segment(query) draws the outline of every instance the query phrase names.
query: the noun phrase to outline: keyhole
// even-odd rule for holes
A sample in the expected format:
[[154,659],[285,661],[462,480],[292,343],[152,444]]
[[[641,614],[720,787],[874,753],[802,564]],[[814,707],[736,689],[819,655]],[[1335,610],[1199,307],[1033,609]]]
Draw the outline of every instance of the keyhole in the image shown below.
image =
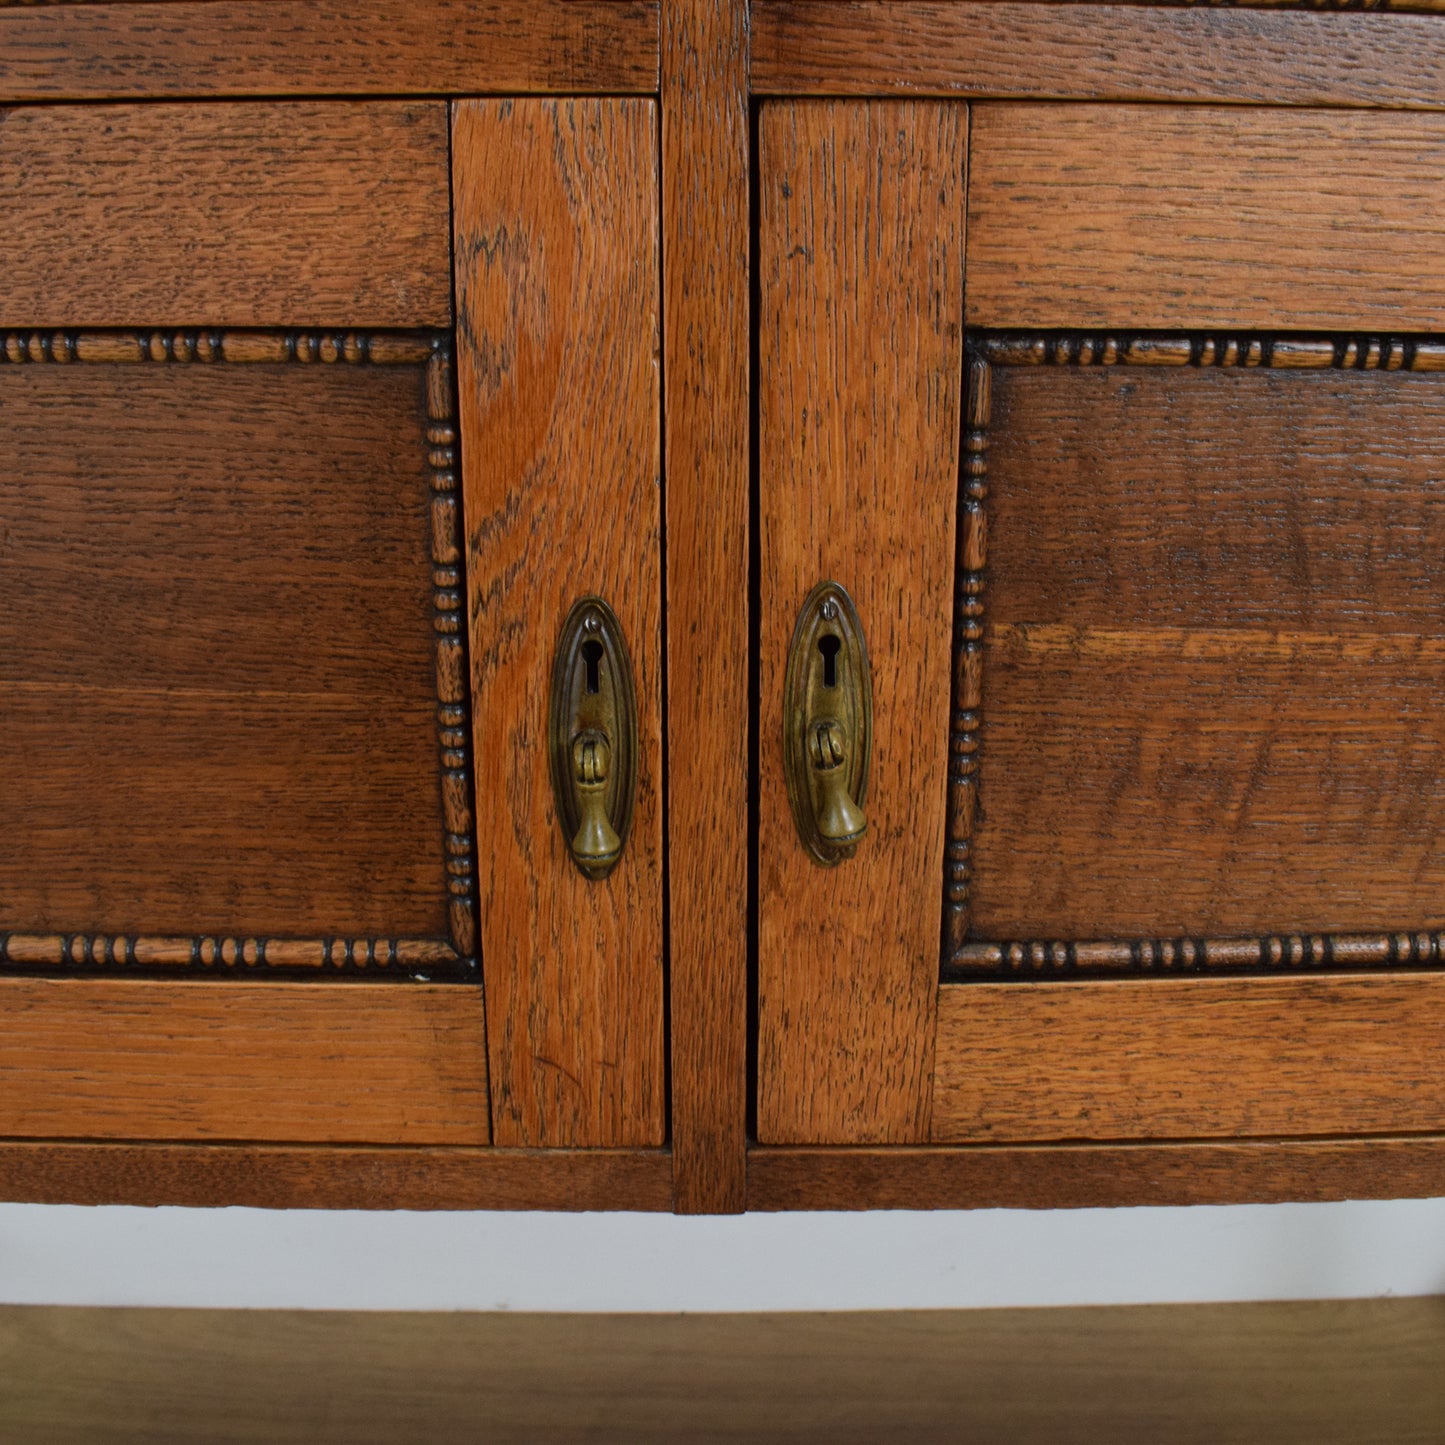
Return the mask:
[[585,690],[588,695],[596,695],[600,690],[599,669],[604,650],[602,644],[593,638],[583,642],[581,651],[586,670]]
[[818,639],[818,648],[824,659],[824,672],[823,685],[828,688],[833,688],[837,685],[836,678],[836,658],[841,646],[841,640],[834,634],[825,634]]

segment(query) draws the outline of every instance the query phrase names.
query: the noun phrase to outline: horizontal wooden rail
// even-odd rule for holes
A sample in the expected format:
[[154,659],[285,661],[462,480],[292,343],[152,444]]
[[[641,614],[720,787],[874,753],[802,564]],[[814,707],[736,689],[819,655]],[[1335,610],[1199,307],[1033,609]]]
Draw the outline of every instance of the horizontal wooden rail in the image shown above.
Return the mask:
[[514,1150],[487,1148],[333,1147],[145,1143],[135,1144],[0,1141],[0,1197],[15,1202],[295,1208],[360,1208],[420,1210],[501,1209],[667,1211],[672,1205],[671,1158],[666,1150]]
[[658,84],[658,0],[211,0],[204,4],[140,3],[0,8],[0,102],[32,100],[305,95],[653,92]]
[[831,1209],[1078,1208],[1437,1197],[1445,1192],[1445,1134],[1415,1137],[1336,1140],[1276,1139],[1218,1143],[1207,1142],[1026,1146],[810,1148],[756,1149],[749,1156],[748,1201],[750,1210]]
[[1147,7],[1138,5],[1042,4],[1019,0],[968,3],[946,0],[758,0],[752,6],[752,90],[765,95],[919,95],[1235,103],[1408,108],[1445,108],[1445,27],[1432,15],[1335,13],[1271,9]]
[[[351,983],[6,978],[0,981],[0,1138],[485,1145],[489,1137],[483,1009],[480,989],[463,984]],[[0,1170],[0,1198],[18,1198],[12,1177]],[[218,1190],[208,1203],[236,1202]]]

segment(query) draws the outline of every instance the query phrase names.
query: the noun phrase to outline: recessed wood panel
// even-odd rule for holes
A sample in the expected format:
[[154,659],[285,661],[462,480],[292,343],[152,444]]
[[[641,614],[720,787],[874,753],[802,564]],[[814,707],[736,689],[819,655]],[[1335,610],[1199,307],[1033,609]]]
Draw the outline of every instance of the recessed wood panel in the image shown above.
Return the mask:
[[[295,102],[30,107],[0,111],[0,275],[0,326],[121,326],[166,324],[406,327],[450,322],[446,111],[441,102]],[[0,39],[12,18],[0,16]]]
[[[952,543],[958,474],[963,202],[967,138],[965,110],[950,103],[770,104],[761,115],[759,423],[761,539],[759,774],[759,1138],[768,1143],[909,1142],[926,1138],[939,932],[938,876],[942,859]],[[795,830],[783,777],[783,683],[790,639],[801,607],[814,585],[829,578],[847,589],[857,606],[872,670],[873,750],[866,800],[868,832],[854,857],[829,870],[816,865]]]
[[974,107],[968,243],[968,317],[970,325],[1009,327],[1268,327],[1423,330],[1445,326],[1445,116],[1277,109],[1086,105],[1067,107],[996,103]]
[[0,1138],[312,1141],[390,1144],[486,1144],[488,1135],[483,1017],[479,991],[454,985],[320,984],[15,978],[0,980],[0,1012],[6,1045],[0,1053]]
[[1393,973],[1366,977],[1129,980],[944,985],[940,990],[933,1130],[934,1143],[1440,1132],[1445,1126],[1445,1090],[1439,1071],[1440,1040],[1445,1034],[1445,976]]
[[[438,962],[458,941],[447,869],[469,855],[468,826],[453,826],[462,852],[445,847],[444,832],[459,820],[439,758],[438,657],[436,554],[446,530],[434,533],[429,336],[376,344],[411,350],[411,364],[367,364],[365,337],[155,334],[149,337],[6,336],[0,374],[0,428],[8,458],[0,482],[0,770],[6,780],[0,863],[0,958],[15,964],[190,964],[194,939],[229,939],[245,963],[340,961],[357,941],[356,963],[418,962],[397,940],[432,940]],[[267,350],[318,359],[245,364]],[[303,961],[277,940],[317,940]],[[98,350],[130,361],[86,362]]]
[[1445,524],[1445,378],[1404,372],[1079,365],[995,367],[989,443],[987,617],[971,903],[975,939],[1116,939],[1436,929],[1445,919],[1445,730],[1438,707],[1445,676],[1440,540]]
[[[660,414],[656,114],[650,100],[549,101],[460,101],[454,111],[460,408],[464,465],[477,806],[483,837],[479,878],[496,1142],[505,1146],[613,1146],[659,1144],[665,1131],[662,961]],[[591,593],[608,601],[620,622],[636,682],[639,726],[637,809],[621,860],[604,880],[587,879],[575,865],[557,819],[547,755],[548,703],[555,647],[572,602]]]

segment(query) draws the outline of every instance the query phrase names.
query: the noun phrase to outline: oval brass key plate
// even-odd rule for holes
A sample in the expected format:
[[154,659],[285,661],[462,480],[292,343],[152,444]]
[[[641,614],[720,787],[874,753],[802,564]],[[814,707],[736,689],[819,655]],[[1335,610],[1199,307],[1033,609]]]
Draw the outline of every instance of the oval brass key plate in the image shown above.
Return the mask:
[[838,584],[827,580],[814,587],[803,606],[793,633],[784,681],[783,738],[784,767],[789,800],[799,837],[816,862],[831,867],[854,855],[868,825],[863,810],[868,780],[872,721],[871,679],[862,625],[848,592]]
[[630,661],[619,621],[607,603],[595,595],[578,599],[566,617],[557,646],[552,679],[548,734],[550,769],[559,823],[575,865],[590,879],[604,879],[617,863],[625,845],[633,816],[637,781],[637,706]]

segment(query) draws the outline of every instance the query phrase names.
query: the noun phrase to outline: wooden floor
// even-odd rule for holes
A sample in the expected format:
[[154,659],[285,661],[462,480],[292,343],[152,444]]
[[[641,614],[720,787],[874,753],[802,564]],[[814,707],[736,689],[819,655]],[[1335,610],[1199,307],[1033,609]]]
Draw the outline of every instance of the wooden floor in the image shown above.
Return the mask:
[[1438,1445],[1445,1440],[1445,1297],[1392,1301],[877,1314],[625,1316],[113,1310],[25,1307],[0,1308],[0,1440],[7,1445],[130,1442],[304,1442],[309,1445],[470,1441],[954,1441],[1052,1445],[1211,1445],[1266,1441],[1273,1445]]

